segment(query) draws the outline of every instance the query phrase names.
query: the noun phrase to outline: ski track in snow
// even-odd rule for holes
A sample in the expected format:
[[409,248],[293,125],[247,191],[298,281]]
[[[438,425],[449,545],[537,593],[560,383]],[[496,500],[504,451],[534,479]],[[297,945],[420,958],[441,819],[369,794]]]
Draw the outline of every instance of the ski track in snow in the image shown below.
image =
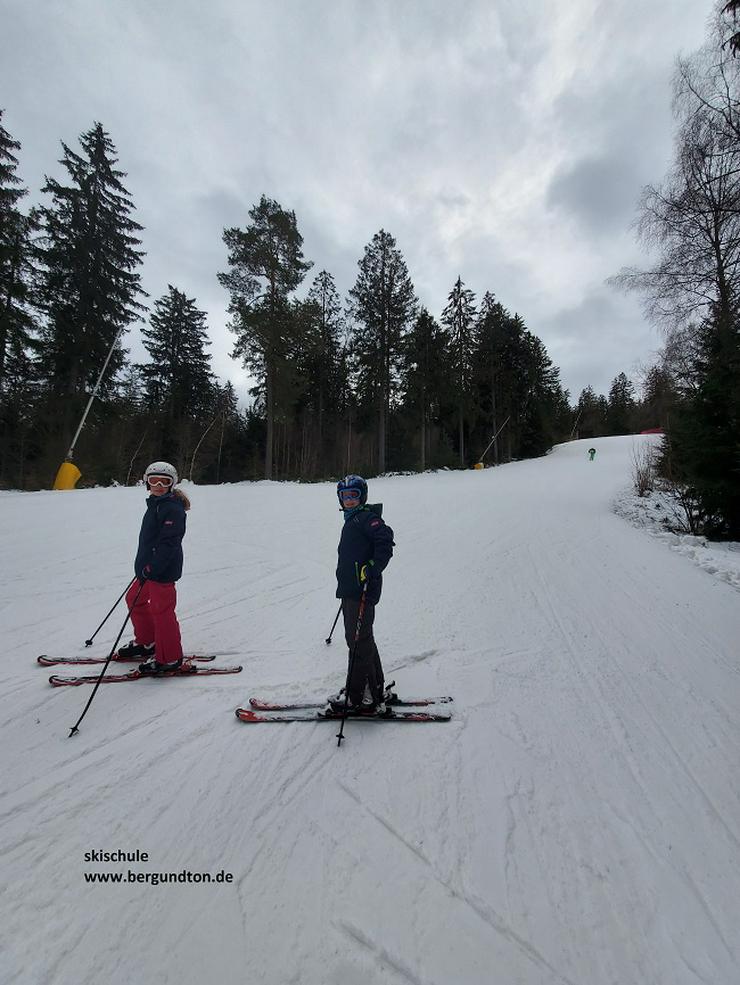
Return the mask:
[[[736,779],[740,734],[740,609],[730,559],[717,566],[692,543],[679,552],[613,513],[615,499],[624,515],[632,445],[652,438],[599,439],[597,461],[586,462],[587,441],[560,446],[544,459],[476,472],[386,478],[371,481],[371,500],[382,500],[397,543],[375,626],[387,674],[401,693],[454,694],[453,720],[445,725],[348,727],[340,750],[331,725],[244,726],[232,713],[250,697],[318,698],[341,686],[346,649],[338,626],[331,647],[323,643],[336,612],[333,571],[340,519],[331,484],[259,483],[193,488],[179,607],[186,649],[234,651],[245,670],[232,678],[133,683],[100,689],[77,737],[67,738],[90,689],[51,689],[38,652],[75,653],[126,584],[144,503],[140,488],[0,495],[0,605],[8,648],[0,726],[6,766],[0,784],[0,849],[4,862],[0,985],[199,984],[240,985],[491,985],[736,985],[740,963],[740,794]],[[231,872],[235,881],[221,885],[86,884],[83,872],[127,872]],[[84,863],[86,850],[149,851],[149,863]],[[119,609],[100,635],[93,653],[107,655],[123,616]]]

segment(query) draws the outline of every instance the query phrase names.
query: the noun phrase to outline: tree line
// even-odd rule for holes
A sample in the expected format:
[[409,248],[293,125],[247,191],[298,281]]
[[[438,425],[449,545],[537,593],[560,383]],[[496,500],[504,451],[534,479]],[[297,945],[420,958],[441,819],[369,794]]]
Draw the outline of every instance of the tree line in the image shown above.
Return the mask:
[[624,270],[617,280],[625,287],[642,292],[648,314],[663,327],[666,341],[658,364],[654,369],[654,382],[666,409],[666,435],[660,455],[659,471],[680,493],[689,513],[691,530],[713,537],[740,540],[740,59],[735,58],[740,46],[733,19],[740,4],[717,2],[704,45],[692,55],[679,60],[674,80],[675,142],[672,166],[662,181],[645,189],[639,211],[639,229],[643,241],[653,249],[657,260],[650,268]]
[[[87,484],[135,481],[148,460],[167,457],[183,475],[205,483],[251,478],[320,480],[350,471],[378,474],[388,471],[470,466],[484,454],[491,465],[543,453],[567,437],[619,433],[657,424],[651,403],[634,399],[634,386],[620,373],[606,399],[586,388],[575,409],[541,340],[489,290],[478,299],[459,275],[438,318],[419,302],[404,257],[391,234],[381,229],[364,248],[354,285],[343,302],[331,274],[323,269],[306,281],[313,264],[305,258],[296,215],[265,195],[250,210],[247,226],[224,229],[225,264],[216,276],[228,295],[233,352],[256,380],[249,409],[240,409],[232,385],[218,381],[212,371],[205,313],[179,284],[151,302],[141,289],[142,231],[109,135],[99,122],[80,137],[77,150],[62,143],[61,179],[46,177],[44,206],[21,210],[26,191],[17,173],[19,145],[3,127],[0,111],[0,482],[5,489],[49,487],[110,349],[113,355],[74,454]],[[126,330],[138,321],[149,362],[134,363],[122,342]]]

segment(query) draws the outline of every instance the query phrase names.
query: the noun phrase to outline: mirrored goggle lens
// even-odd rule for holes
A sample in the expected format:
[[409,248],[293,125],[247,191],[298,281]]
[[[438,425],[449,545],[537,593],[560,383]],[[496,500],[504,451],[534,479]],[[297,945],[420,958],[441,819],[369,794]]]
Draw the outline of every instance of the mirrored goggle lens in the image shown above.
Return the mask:
[[147,482],[149,486],[168,487],[172,484],[172,479],[167,476],[148,476]]
[[346,489],[340,491],[339,495],[342,502],[347,502],[360,499],[360,494],[358,490],[352,489]]

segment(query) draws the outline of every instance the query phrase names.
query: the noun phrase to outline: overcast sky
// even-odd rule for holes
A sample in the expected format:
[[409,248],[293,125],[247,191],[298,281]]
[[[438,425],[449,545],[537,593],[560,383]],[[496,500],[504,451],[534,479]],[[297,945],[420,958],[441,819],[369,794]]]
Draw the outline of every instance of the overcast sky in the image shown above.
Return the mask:
[[[306,258],[314,262],[306,283],[323,268],[333,274],[342,298],[353,285],[364,247],[381,227],[392,233],[405,257],[420,301],[438,318],[458,274],[479,298],[488,289],[543,340],[574,401],[587,383],[604,393],[621,370],[633,377],[660,347],[661,337],[643,318],[638,299],[624,296],[603,282],[624,265],[645,262],[631,227],[642,186],[663,177],[672,155],[671,77],[676,57],[701,45],[712,0],[332,0],[0,0],[0,100],[5,128],[21,143],[19,174],[35,201],[46,174],[62,179],[60,139],[76,149],[78,136],[99,120],[112,137],[143,231],[143,285],[154,301],[173,283],[207,311],[215,373],[234,382],[243,400],[247,374],[229,355],[234,340],[227,328],[226,296],[215,277],[227,265],[222,228],[247,225],[249,210],[265,193],[296,213]],[[143,353],[135,329],[127,341],[137,359]]]

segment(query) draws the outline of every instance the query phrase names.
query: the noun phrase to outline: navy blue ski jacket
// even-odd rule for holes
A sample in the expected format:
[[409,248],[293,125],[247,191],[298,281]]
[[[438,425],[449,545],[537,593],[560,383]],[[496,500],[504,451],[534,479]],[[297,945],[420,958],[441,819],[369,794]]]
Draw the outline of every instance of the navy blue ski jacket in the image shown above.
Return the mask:
[[360,599],[362,595],[362,584],[360,580],[360,570],[364,564],[368,564],[369,576],[367,600],[375,605],[379,601],[382,589],[382,573],[393,554],[393,531],[382,519],[380,513],[383,507],[366,505],[357,510],[353,515],[345,519],[338,548],[337,583],[336,598]]
[[185,534],[186,526],[185,506],[180,498],[171,492],[161,497],[150,495],[147,500],[147,510],[143,518],[134,567],[137,578],[164,583],[176,582],[181,576],[183,563],[182,540]]

